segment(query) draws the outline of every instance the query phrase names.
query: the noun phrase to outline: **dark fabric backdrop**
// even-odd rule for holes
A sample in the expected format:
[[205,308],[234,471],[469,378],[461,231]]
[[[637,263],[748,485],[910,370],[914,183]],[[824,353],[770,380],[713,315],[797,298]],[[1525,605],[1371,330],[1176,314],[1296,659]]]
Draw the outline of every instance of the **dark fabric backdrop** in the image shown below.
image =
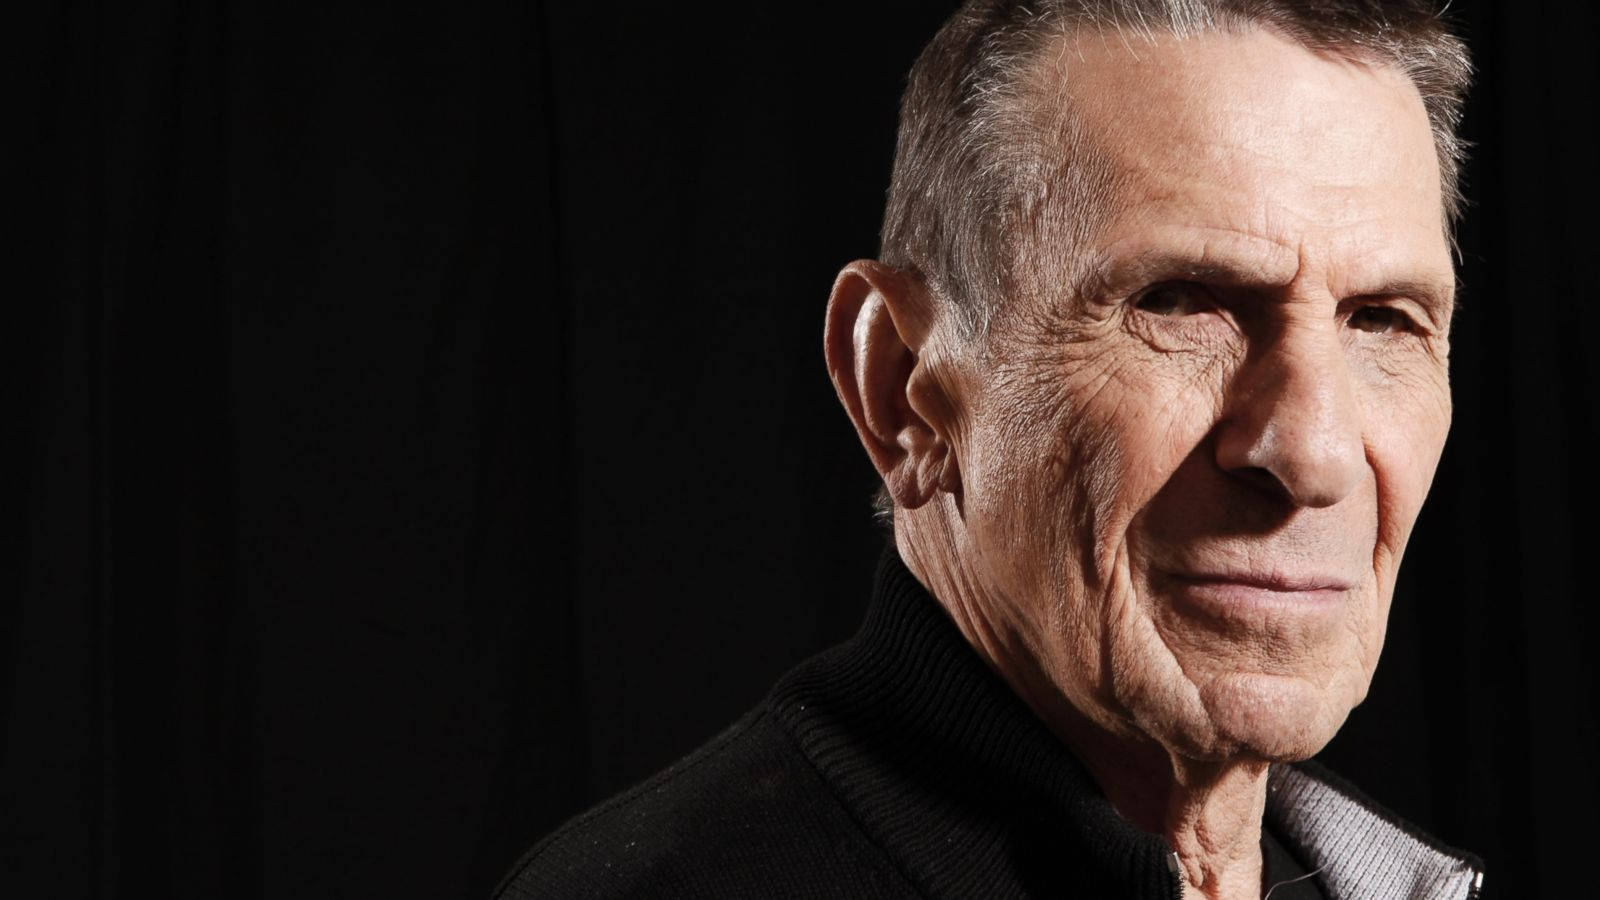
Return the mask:
[[[952,3],[728,5],[515,2],[387,4],[79,0],[17,9],[12,35],[24,159],[11,178],[20,211],[5,348],[7,429],[24,462],[5,468],[7,600],[0,608],[1,894],[34,897],[481,897],[523,847],[567,816],[685,753],[758,699],[781,670],[855,628],[880,538],[867,513],[873,477],[828,384],[820,356],[821,309],[838,265],[874,253],[903,73]],[[1453,436],[1405,566],[1374,692],[1323,757],[1401,813],[1487,858],[1491,896],[1569,896],[1588,890],[1594,831],[1568,819],[1598,806],[1594,554],[1582,531],[1597,510],[1595,216],[1596,7],[1553,1],[1456,4],[1481,69],[1466,128],[1475,143],[1454,371],[1458,407]]]

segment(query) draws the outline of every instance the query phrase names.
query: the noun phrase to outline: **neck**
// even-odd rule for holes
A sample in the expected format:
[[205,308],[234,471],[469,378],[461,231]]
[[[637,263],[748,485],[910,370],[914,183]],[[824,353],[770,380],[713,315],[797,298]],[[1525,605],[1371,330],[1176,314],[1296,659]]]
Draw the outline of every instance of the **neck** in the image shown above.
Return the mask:
[[1086,766],[1118,811],[1137,826],[1164,837],[1179,859],[1188,895],[1212,898],[1260,898],[1262,888],[1261,825],[1266,799],[1267,763],[1256,761],[1200,761],[1181,758],[1148,744],[1130,748],[1126,742],[1102,732],[1085,741],[1062,736]]
[[1022,643],[1005,637],[1010,631],[984,613],[996,607],[980,602],[977,583],[964,572],[947,528],[928,528],[935,522],[907,521],[903,514],[896,521],[897,546],[906,565],[946,609],[968,642],[1084,764],[1120,815],[1143,830],[1162,836],[1178,857],[1188,896],[1225,900],[1262,897],[1261,824],[1265,807],[1268,763],[1256,759],[1205,761],[1186,758],[1141,735],[1110,732],[1075,708]]
[[990,661],[991,665],[1083,763],[1121,816],[1145,831],[1162,836],[1178,857],[1188,896],[1225,900],[1262,897],[1261,825],[1265,809],[1268,763],[1258,760],[1201,761],[1174,754],[1151,739],[1109,732],[1074,708],[1059,691],[1041,681],[1037,665],[1025,661]]

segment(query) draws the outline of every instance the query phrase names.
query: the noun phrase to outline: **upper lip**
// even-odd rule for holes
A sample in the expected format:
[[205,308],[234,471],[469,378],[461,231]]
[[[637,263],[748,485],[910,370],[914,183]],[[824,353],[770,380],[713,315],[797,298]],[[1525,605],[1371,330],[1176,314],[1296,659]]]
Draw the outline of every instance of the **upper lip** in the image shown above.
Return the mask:
[[1343,591],[1353,588],[1353,581],[1336,576],[1317,574],[1294,574],[1278,572],[1252,572],[1227,571],[1223,572],[1174,572],[1174,577],[1193,584],[1229,584],[1280,592]]

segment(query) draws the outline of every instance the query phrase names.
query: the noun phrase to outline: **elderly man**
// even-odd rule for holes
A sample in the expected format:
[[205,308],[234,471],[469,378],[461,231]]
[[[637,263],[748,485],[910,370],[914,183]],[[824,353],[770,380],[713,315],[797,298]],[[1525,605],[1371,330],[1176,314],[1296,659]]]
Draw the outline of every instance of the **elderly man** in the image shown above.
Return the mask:
[[1323,747],[1367,690],[1379,654],[1397,569],[1441,452],[1451,414],[1447,359],[1454,281],[1450,250],[1460,146],[1453,132],[1469,69],[1462,46],[1422,2],[1247,0],[973,0],[948,22],[916,62],[905,97],[881,260],[848,264],[834,284],[825,327],[826,362],[841,400],[884,484],[879,505],[894,527],[866,625],[852,641],[798,667],[759,708],[697,753],[547,838],[507,880],[502,896],[1194,897],[1472,897],[1482,881],[1476,860],[1428,839],[1306,759]]

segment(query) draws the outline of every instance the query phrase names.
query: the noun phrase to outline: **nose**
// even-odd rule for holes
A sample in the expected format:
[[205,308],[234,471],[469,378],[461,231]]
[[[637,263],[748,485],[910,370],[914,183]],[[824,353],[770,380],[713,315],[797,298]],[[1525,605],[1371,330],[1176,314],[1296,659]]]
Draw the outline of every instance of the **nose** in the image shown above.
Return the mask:
[[1251,354],[1230,385],[1215,443],[1216,462],[1224,470],[1261,491],[1277,495],[1297,507],[1320,508],[1335,505],[1356,490],[1364,476],[1367,464],[1356,392],[1337,327],[1330,323],[1302,323],[1281,328],[1266,347]]

